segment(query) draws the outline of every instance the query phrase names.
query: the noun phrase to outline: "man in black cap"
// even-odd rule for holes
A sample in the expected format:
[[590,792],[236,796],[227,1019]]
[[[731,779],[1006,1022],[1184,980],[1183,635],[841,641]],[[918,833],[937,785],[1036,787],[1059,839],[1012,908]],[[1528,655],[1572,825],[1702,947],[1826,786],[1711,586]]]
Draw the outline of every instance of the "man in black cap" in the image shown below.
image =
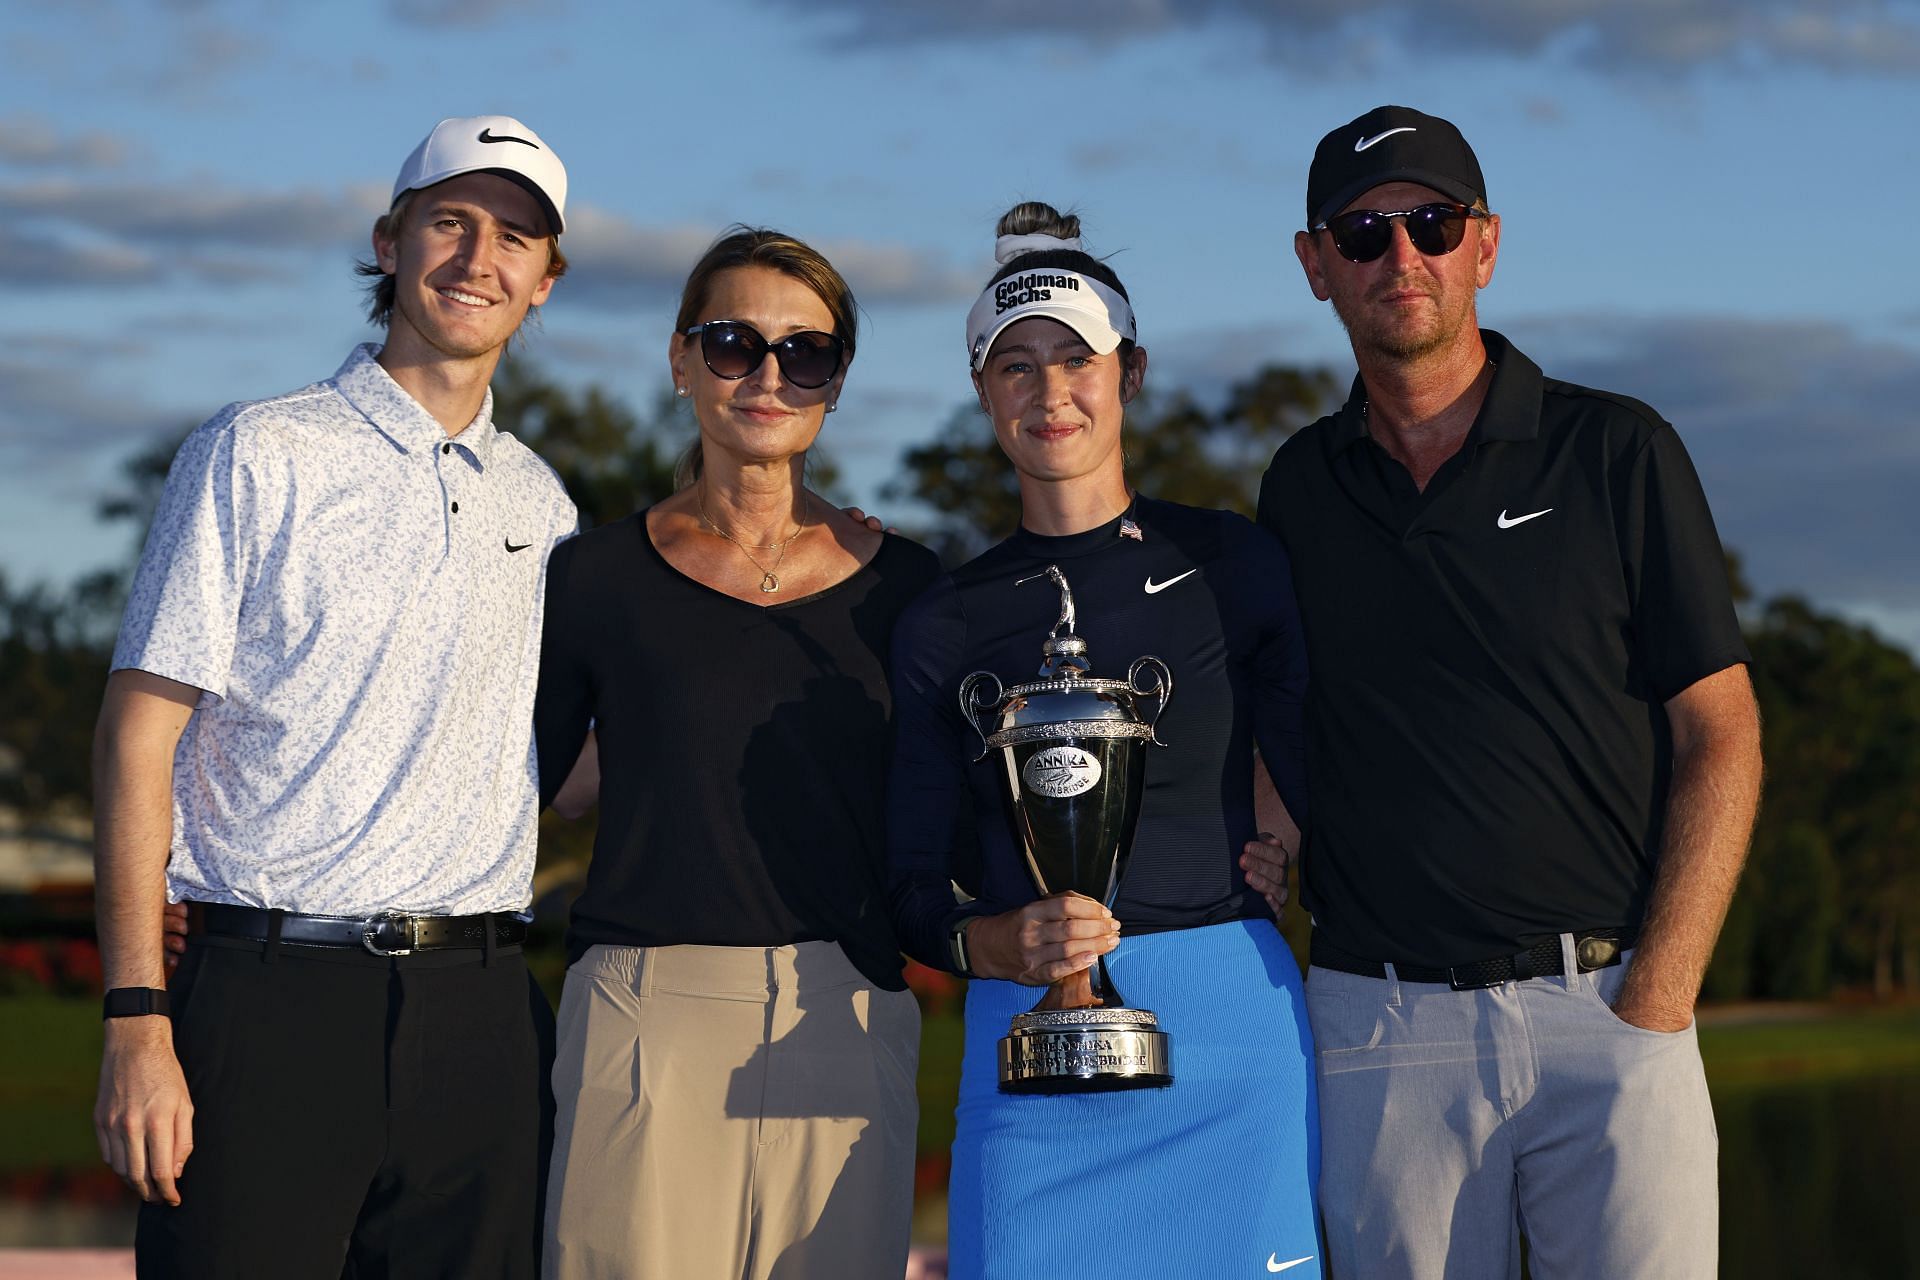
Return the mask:
[[1308,999],[1318,1061],[1324,1157],[1319,1186],[1333,1270],[1354,1277],[1517,1277],[1524,1230],[1534,1275],[1712,1277],[1717,1249],[1716,1138],[1692,1020],[1693,1004],[1747,848],[1761,779],[1758,719],[1718,538],[1693,467],[1670,425],[1638,401],[1553,380],[1498,334],[1477,327],[1475,296],[1493,277],[1501,235],[1475,155],[1453,124],[1389,105],[1329,133],[1316,150],[1297,253],[1316,297],[1331,302],[1348,332],[1359,372],[1347,404],[1286,442],[1263,480],[1259,517],[1289,549],[1309,647],[1313,824],[1304,855],[1305,900],[1315,920]]

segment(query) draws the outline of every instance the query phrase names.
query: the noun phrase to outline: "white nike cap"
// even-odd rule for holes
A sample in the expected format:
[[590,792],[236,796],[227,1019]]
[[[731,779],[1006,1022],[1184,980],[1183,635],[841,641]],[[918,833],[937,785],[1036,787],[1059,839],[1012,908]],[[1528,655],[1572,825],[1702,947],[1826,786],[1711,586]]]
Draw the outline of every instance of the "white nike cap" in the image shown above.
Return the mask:
[[537,198],[547,214],[554,236],[563,232],[568,177],[560,160],[533,131],[511,116],[485,115],[441,120],[405,160],[393,187],[392,200],[397,201],[404,193],[425,188],[460,175],[476,172],[492,172],[517,183]]
[[1075,331],[1097,355],[1110,354],[1125,340],[1137,340],[1135,318],[1127,299],[1103,282],[1080,273],[1055,267],[1037,267],[1017,272],[989,285],[970,310],[967,321],[969,360],[975,373],[983,368],[997,336],[1010,324],[1034,316],[1054,319]]

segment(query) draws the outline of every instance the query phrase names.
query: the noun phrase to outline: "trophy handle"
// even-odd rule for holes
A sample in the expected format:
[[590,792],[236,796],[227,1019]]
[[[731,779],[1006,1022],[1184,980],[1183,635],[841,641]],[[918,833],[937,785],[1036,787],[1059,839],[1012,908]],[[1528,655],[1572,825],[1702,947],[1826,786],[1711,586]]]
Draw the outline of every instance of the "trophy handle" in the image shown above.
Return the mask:
[[[959,703],[964,717],[981,739],[981,751],[972,759],[976,763],[988,754],[987,731],[981,728],[978,718],[978,711],[999,707],[1004,698],[1004,687],[998,676],[986,671],[976,671],[963,680],[958,692]],[[978,690],[987,682],[991,682],[994,690],[989,697],[982,699],[977,696]]]
[[[1150,655],[1137,658],[1128,670],[1128,686],[1137,697],[1156,697],[1156,704],[1152,718],[1147,722],[1154,745],[1167,745],[1158,737],[1157,722],[1170,700],[1173,682],[1170,670],[1165,661]],[[1152,682],[1143,686],[1140,679],[1143,671],[1153,676]]]

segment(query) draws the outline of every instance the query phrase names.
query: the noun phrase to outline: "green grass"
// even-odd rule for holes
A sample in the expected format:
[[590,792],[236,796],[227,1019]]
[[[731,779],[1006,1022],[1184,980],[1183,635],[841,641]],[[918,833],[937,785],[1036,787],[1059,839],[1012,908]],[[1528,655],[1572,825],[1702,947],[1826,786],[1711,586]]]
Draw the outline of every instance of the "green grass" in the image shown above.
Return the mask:
[[0,997],[0,1023],[7,1031],[0,1039],[0,1173],[47,1166],[76,1166],[99,1161],[91,1124],[91,1114],[97,1086],[102,1038],[99,1001],[94,997],[58,997],[37,994]]
[[1709,1081],[1715,1088],[1886,1073],[1920,1072],[1920,1006],[1825,1008],[1806,1016],[1768,1017],[1763,1009],[1750,1021],[1710,1024],[1700,1029],[1699,1038]]

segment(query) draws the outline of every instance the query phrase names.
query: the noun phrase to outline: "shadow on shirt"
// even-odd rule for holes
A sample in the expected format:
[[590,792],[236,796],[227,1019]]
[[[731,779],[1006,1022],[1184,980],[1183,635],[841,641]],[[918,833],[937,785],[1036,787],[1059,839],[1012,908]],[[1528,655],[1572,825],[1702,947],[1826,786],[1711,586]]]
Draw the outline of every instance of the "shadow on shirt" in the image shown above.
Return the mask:
[[[792,1001],[769,1000],[761,1045],[731,1076],[725,1105],[729,1118],[761,1120],[763,1146],[789,1138],[819,1146],[805,1157],[809,1177],[842,1172],[808,1236],[788,1242],[770,1275],[807,1274],[810,1255],[839,1256],[837,1242],[889,1229],[875,1218],[889,1207],[872,1202],[876,1176],[862,1167],[885,1159],[898,1134],[879,1126],[903,1126],[909,1152],[916,1115],[911,1099],[911,1056],[903,1063],[874,1021],[888,995],[846,962],[869,974],[899,963],[882,891],[885,768],[889,751],[887,707],[793,618],[770,619],[783,642],[797,646],[817,671],[793,697],[778,701],[750,735],[739,775],[747,823],[781,909],[796,922],[796,938],[834,944],[834,949],[805,948]],[[828,1118],[865,1122],[816,1131],[810,1139],[786,1132],[790,1121]],[[869,639],[884,654],[885,635]],[[769,991],[777,979],[769,963]]]

